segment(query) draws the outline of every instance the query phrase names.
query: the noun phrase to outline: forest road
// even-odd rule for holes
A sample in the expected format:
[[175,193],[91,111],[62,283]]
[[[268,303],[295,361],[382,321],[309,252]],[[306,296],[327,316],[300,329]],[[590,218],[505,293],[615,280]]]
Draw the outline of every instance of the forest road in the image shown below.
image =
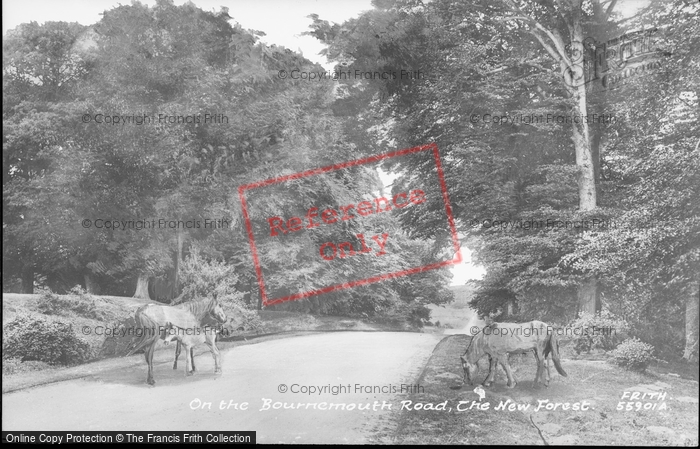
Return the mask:
[[154,376],[157,384],[153,387],[146,384],[146,364],[100,372],[88,378],[45,385],[2,395],[2,431],[54,430],[77,431],[223,431],[256,430],[258,443],[367,443],[375,432],[390,431],[392,411],[398,410],[441,337],[437,335],[399,332],[337,332],[293,337],[240,346],[222,351],[222,374],[214,374],[212,355],[198,352],[196,356],[197,373],[189,378],[184,376],[184,353],[180,358],[178,371],[172,370],[172,357],[155,365]]

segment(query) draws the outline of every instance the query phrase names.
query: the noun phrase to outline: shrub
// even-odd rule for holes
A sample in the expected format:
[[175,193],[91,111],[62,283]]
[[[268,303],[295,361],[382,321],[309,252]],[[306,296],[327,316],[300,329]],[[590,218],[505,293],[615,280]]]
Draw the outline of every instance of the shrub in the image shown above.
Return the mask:
[[60,315],[71,308],[72,304],[69,298],[57,295],[49,291],[47,291],[38,298],[38,306],[37,308],[41,313],[49,315]]
[[3,358],[2,363],[2,375],[9,375],[16,374],[24,372],[41,370],[51,366],[46,363],[38,361],[27,361],[23,362],[20,358],[16,357],[9,358]]
[[75,335],[70,324],[62,321],[47,321],[45,318],[19,315],[3,326],[3,358],[18,358],[23,361],[35,360],[52,364],[70,365],[85,362],[91,358],[91,352],[89,344]]
[[629,330],[629,324],[622,318],[617,316],[606,310],[602,310],[599,314],[594,315],[589,313],[582,312],[577,319],[566,327],[572,331],[566,335],[573,335],[574,349],[577,353],[585,352],[589,352],[594,349],[601,349],[607,351],[613,350],[625,337]]
[[407,322],[414,326],[418,328],[422,328],[426,322],[430,321],[430,316],[431,312],[429,308],[422,304],[417,303],[409,305],[409,313],[407,318]]
[[612,362],[627,369],[641,372],[645,371],[651,361],[655,359],[653,355],[654,350],[653,346],[647,344],[642,342],[636,338],[626,340],[622,343],[611,353],[612,357]]
[[235,267],[227,264],[223,261],[208,259],[200,255],[199,251],[195,245],[190,255],[182,263],[180,274],[180,279],[182,290],[179,303],[197,298],[216,298],[223,304],[234,304],[238,306],[244,306],[242,299],[244,293],[237,291],[236,286],[239,277],[235,272]]
[[69,292],[73,295],[77,295],[77,298],[65,295],[58,295],[48,291],[41,295],[38,301],[38,309],[41,313],[49,315],[59,315],[66,316],[68,312],[72,312],[79,316],[86,318],[100,320],[104,319],[102,312],[97,309],[96,303],[93,297],[78,285],[77,285]]
[[263,324],[256,310],[251,310],[240,307],[235,309],[233,313],[237,314],[237,318],[238,316],[242,322],[242,326],[244,331],[249,332],[258,332],[263,330]]
[[72,310],[77,314],[84,317],[101,320],[103,319],[102,314],[97,309],[96,302],[92,295],[85,290],[80,285],[76,285],[70,290],[70,294],[78,296],[77,301],[76,299]]
[[3,357],[2,362],[2,375],[8,375],[13,374],[21,371],[20,367],[22,362],[20,358],[16,357]]
[[199,298],[215,298],[220,302],[228,316],[234,318],[234,322],[226,324],[223,336],[239,333],[238,328],[241,327],[247,332],[262,330],[262,323],[256,311],[248,309],[253,305],[246,305],[243,300],[244,294],[235,288],[238,281],[238,276],[235,271],[235,267],[218,260],[205,258],[200,253],[199,249],[194,246],[190,255],[186,258],[181,267],[180,278],[183,291],[178,302],[182,302]]

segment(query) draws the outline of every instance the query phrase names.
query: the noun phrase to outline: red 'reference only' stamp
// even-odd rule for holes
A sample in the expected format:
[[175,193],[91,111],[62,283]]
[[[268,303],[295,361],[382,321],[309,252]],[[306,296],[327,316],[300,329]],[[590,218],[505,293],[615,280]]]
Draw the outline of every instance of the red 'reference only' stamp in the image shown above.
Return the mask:
[[[278,177],[240,186],[238,190],[263,305],[268,306],[339,290],[453,265],[461,262],[460,246],[447,191],[437,145],[433,143]],[[379,221],[374,217],[385,212],[409,207],[424,208],[415,213],[440,215],[444,218],[445,226],[451,237],[454,255],[451,260],[440,260],[424,265],[385,272],[365,273],[359,278],[350,276],[347,282],[318,286],[319,280],[304,280],[304,272],[322,273],[332,265],[317,266],[321,264],[336,264],[335,268],[343,272],[356,272],[363,256],[388,257],[399,248]],[[319,176],[352,176],[348,171],[357,166],[375,164],[390,158],[398,158],[421,152],[431,153],[436,175],[423,180],[423,185],[416,185],[392,195],[373,194],[339,205],[330,205],[319,196],[318,204],[310,204],[303,209],[291,209],[286,205],[298,203],[295,191]],[[250,208],[256,205],[246,200],[246,191],[268,189],[262,197],[269,200],[265,206],[265,219],[251,220]],[[441,195],[445,210],[427,211],[427,195]],[[280,274],[287,271],[300,273],[298,285],[288,285]],[[280,249],[280,241],[290,250],[289,255]],[[355,270],[347,269],[340,264],[354,264]],[[276,287],[269,289],[271,279]],[[268,267],[265,274],[262,266]],[[363,264],[362,268],[373,264]],[[352,227],[352,233],[347,232]]]

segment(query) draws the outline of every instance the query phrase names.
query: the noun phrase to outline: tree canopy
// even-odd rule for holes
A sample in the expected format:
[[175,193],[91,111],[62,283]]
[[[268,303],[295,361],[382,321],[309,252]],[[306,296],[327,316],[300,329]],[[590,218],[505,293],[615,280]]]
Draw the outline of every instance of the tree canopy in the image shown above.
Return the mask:
[[[651,321],[662,329],[646,339],[673,352],[697,353],[697,305],[700,258],[699,24],[697,3],[678,0],[652,2],[630,15],[616,1],[586,0],[374,0],[374,8],[338,25],[311,14],[307,34],[321,40],[338,76],[312,81],[279,77],[280,71],[322,72],[324,68],[285,48],[260,42],[261,32],[241,28],[223,7],[218,13],[162,0],[152,7],[136,2],[106,10],[100,21],[90,26],[62,22],[28,23],[9,31],[3,44],[3,240],[4,280],[31,292],[35,282],[61,292],[80,282],[90,290],[170,300],[181,291],[180,266],[190,253],[213,262],[236,269],[235,287],[250,307],[260,306],[261,296],[238,190],[241,186],[406,148],[437,143],[452,212],[464,241],[487,274],[475,283],[473,306],[483,315],[509,310],[513,318],[569,322],[580,312],[607,309],[627,319],[641,336]],[[429,151],[245,190],[253,231],[265,230],[271,217],[301,217],[315,206],[319,211],[424,187],[425,203],[335,225],[259,240],[261,270],[269,289],[283,296],[360,279],[368,273],[392,273],[450,257],[453,247],[436,165]],[[449,271],[442,268],[315,296],[275,307],[369,316],[390,311],[420,322],[428,317],[425,304],[449,302]],[[325,241],[360,245],[360,236],[390,236],[387,255],[343,258],[332,263],[322,257]],[[397,176],[388,192],[376,174],[379,167]],[[216,226],[167,226],[171,223],[200,223],[214,219]]]
[[[644,329],[652,322],[664,323],[658,335],[645,337],[678,352],[682,347],[683,315],[697,317],[697,293],[700,238],[697,199],[700,195],[698,135],[698,6],[678,1],[653,2],[630,17],[617,12],[615,2],[583,1],[395,1],[374,2],[376,9],[341,24],[332,24],[313,15],[310,34],[327,44],[327,56],[338,63],[336,70],[379,72],[421,71],[422,79],[353,79],[341,81],[350,95],[340,101],[351,103],[362,97],[369,101],[370,108],[359,108],[345,126],[360,139],[400,147],[435,141],[442,152],[449,194],[459,226],[477,262],[485,266],[487,274],[478,282],[473,304],[483,315],[514,307],[519,318],[565,322],[590,305],[595,313],[597,296],[605,308],[617,312]],[[399,164],[386,165],[400,175],[394,188],[431,173],[424,161],[417,157]],[[435,223],[427,216],[414,216],[407,211],[398,214],[401,224],[421,236],[430,235]]]

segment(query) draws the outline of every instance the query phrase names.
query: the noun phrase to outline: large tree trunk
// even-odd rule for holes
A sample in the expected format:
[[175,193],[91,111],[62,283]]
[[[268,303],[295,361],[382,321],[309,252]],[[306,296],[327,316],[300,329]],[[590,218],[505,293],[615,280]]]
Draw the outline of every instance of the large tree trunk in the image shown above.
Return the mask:
[[[576,163],[579,168],[578,184],[579,196],[579,210],[588,211],[595,209],[597,204],[595,165],[587,119],[587,101],[586,84],[579,79],[574,82],[573,78],[570,83],[566,83],[574,103],[574,112],[579,115],[579,120],[572,120],[572,139],[574,144]],[[575,11],[572,27],[572,45],[579,54],[583,55],[585,51],[583,45],[584,39],[580,16],[580,11]],[[572,73],[585,73],[583,57],[570,62],[574,67]]]
[[85,273],[84,276],[85,285],[86,291],[90,294],[96,294],[96,295],[100,293],[100,287],[95,277],[92,273]]
[[601,145],[603,134],[602,127],[597,127],[592,131],[591,147],[591,151],[593,163],[594,178],[596,187],[596,196],[598,197],[600,193],[598,189],[599,189],[601,177],[600,169],[601,153]]
[[699,333],[698,312],[698,308],[700,301],[700,283],[693,283],[691,288],[690,294],[687,298],[686,302],[685,321],[685,326],[686,340],[685,349],[683,357],[686,361],[696,363],[698,362],[699,344]]
[[600,311],[601,307],[600,294],[597,278],[593,277],[588,279],[587,279],[580,285],[578,290],[579,312],[584,312],[594,314]]
[[[591,211],[597,207],[597,191],[596,187],[597,169],[597,156],[594,152],[586,116],[588,116],[586,84],[582,79],[574,80],[573,74],[585,74],[584,62],[583,57],[569,61],[573,66],[569,74],[573,77],[566,84],[574,102],[575,112],[579,116],[580,120],[572,120],[572,140],[574,144],[576,163],[579,169],[578,179],[579,211]],[[580,285],[578,291],[579,311],[595,314],[600,311],[600,295],[598,282],[596,278],[588,278]],[[572,11],[573,21],[571,28],[571,44],[576,54],[583,55],[586,51],[583,45],[584,39],[581,21],[580,10]]]
[[34,294],[34,272],[33,267],[26,267],[22,270],[21,277],[21,293],[30,294]]
[[151,299],[148,291],[149,281],[149,276],[144,274],[140,274],[137,283],[136,290],[133,296],[134,298],[145,299]]
[[[583,9],[582,0],[571,0],[559,3],[561,17],[566,20],[569,33],[570,49],[567,53],[567,46],[558,30],[546,28],[532,17],[525,14],[514,0],[503,0],[513,13],[512,20],[523,21],[530,24],[530,32],[554,60],[558,61],[564,78],[564,83],[573,101],[573,113],[579,117],[572,119],[572,134],[577,166],[579,170],[577,181],[579,196],[579,211],[593,211],[597,206],[597,190],[596,182],[599,176],[599,138],[592,142],[587,121],[587,96],[586,89],[588,71],[584,56],[588,50],[584,46],[585,38],[582,25]],[[594,313],[600,310],[600,300],[597,278],[588,278],[579,286],[579,309]],[[592,70],[595,78],[608,70],[605,54],[605,46],[601,46],[593,53]],[[596,19],[603,26],[608,19],[618,0],[612,0],[605,9],[599,0],[592,2]]]

